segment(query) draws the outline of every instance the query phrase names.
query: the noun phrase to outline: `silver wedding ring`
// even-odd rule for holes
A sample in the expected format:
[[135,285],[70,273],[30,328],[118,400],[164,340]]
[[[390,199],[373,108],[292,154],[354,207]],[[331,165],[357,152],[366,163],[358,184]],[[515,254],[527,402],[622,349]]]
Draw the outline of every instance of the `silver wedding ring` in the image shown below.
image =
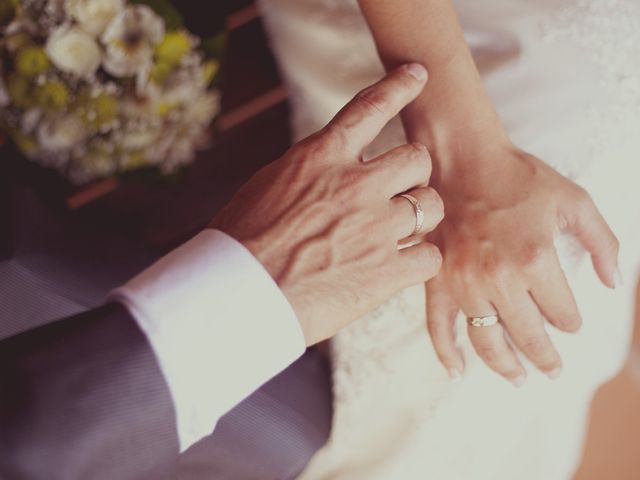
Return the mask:
[[468,325],[474,327],[489,327],[495,325],[499,322],[499,315],[487,315],[489,316],[473,317],[468,317],[467,320]]
[[420,202],[413,196],[409,194],[401,194],[399,196],[404,198],[410,202],[414,209],[416,217],[415,227],[411,235],[416,235],[421,232],[424,224],[425,217],[424,210]]

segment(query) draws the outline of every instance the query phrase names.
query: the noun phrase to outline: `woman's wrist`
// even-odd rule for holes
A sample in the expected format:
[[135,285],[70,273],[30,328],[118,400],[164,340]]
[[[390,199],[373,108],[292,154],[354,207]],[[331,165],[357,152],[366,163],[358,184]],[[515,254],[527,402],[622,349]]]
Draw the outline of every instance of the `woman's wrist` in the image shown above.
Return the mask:
[[402,118],[407,136],[410,141],[422,143],[428,147],[433,160],[432,185],[437,189],[445,191],[450,183],[460,186],[466,183],[471,187],[482,182],[483,176],[492,182],[503,171],[509,167],[508,160],[517,149],[513,146],[485,88],[466,46],[450,55],[437,71],[431,71],[429,82],[422,94],[403,111]]
[[426,144],[433,159],[432,183],[436,189],[453,181],[458,184],[464,184],[466,180],[479,179],[485,176],[492,178],[505,167],[504,162],[511,156],[506,154],[517,149],[510,141],[497,115],[490,113],[483,116],[477,116],[473,121],[447,121],[427,119],[426,115],[407,115],[404,120],[408,140]]

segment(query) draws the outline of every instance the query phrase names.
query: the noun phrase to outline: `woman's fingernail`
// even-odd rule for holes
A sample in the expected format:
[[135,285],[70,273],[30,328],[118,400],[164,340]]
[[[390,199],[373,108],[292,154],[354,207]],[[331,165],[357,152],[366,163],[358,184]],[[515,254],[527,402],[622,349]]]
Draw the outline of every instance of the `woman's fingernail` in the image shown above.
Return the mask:
[[406,65],[406,69],[409,74],[419,81],[423,81],[427,79],[428,73],[424,66],[418,63],[411,63]]
[[525,374],[522,374],[510,382],[517,388],[518,388],[522,387],[525,383],[527,378]]
[[462,379],[462,375],[460,371],[456,368],[449,368],[448,372],[450,379],[453,383],[457,383]]
[[616,288],[621,287],[624,283],[624,282],[621,270],[618,267],[614,275],[614,288]]
[[562,371],[562,367],[557,367],[559,368],[554,369],[547,373],[548,378],[552,379],[550,380],[554,380],[556,379],[560,376]]

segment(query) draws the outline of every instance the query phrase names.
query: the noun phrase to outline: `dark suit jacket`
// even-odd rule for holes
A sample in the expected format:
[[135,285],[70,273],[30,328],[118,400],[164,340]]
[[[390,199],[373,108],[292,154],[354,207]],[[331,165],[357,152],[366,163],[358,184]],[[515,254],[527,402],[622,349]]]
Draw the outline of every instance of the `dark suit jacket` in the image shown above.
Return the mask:
[[313,454],[327,439],[331,418],[329,378],[326,363],[312,350],[289,369],[256,392],[222,419],[213,434],[179,457],[174,412],[171,397],[147,340],[123,307],[113,304],[26,332],[0,342],[0,479],[86,480],[167,479],[290,479],[299,474]]
[[174,478],[178,448],[174,412],[169,392],[145,337],[123,307],[113,304],[29,331],[0,342],[0,479],[77,479]]

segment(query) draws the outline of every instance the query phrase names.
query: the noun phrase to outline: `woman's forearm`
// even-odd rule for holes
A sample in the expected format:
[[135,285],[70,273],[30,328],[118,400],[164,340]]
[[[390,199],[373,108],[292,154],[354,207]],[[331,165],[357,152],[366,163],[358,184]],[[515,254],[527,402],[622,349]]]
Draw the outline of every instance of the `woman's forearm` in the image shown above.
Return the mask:
[[381,59],[388,69],[408,61],[418,61],[427,67],[430,77],[428,86],[418,99],[404,111],[403,118],[407,134],[411,140],[423,142],[430,148],[435,161],[435,180],[452,175],[458,176],[461,170],[468,170],[468,162],[474,162],[478,155],[478,148],[487,148],[487,137],[505,139],[505,133],[483,85],[466,42],[451,0],[359,0],[376,42]]

